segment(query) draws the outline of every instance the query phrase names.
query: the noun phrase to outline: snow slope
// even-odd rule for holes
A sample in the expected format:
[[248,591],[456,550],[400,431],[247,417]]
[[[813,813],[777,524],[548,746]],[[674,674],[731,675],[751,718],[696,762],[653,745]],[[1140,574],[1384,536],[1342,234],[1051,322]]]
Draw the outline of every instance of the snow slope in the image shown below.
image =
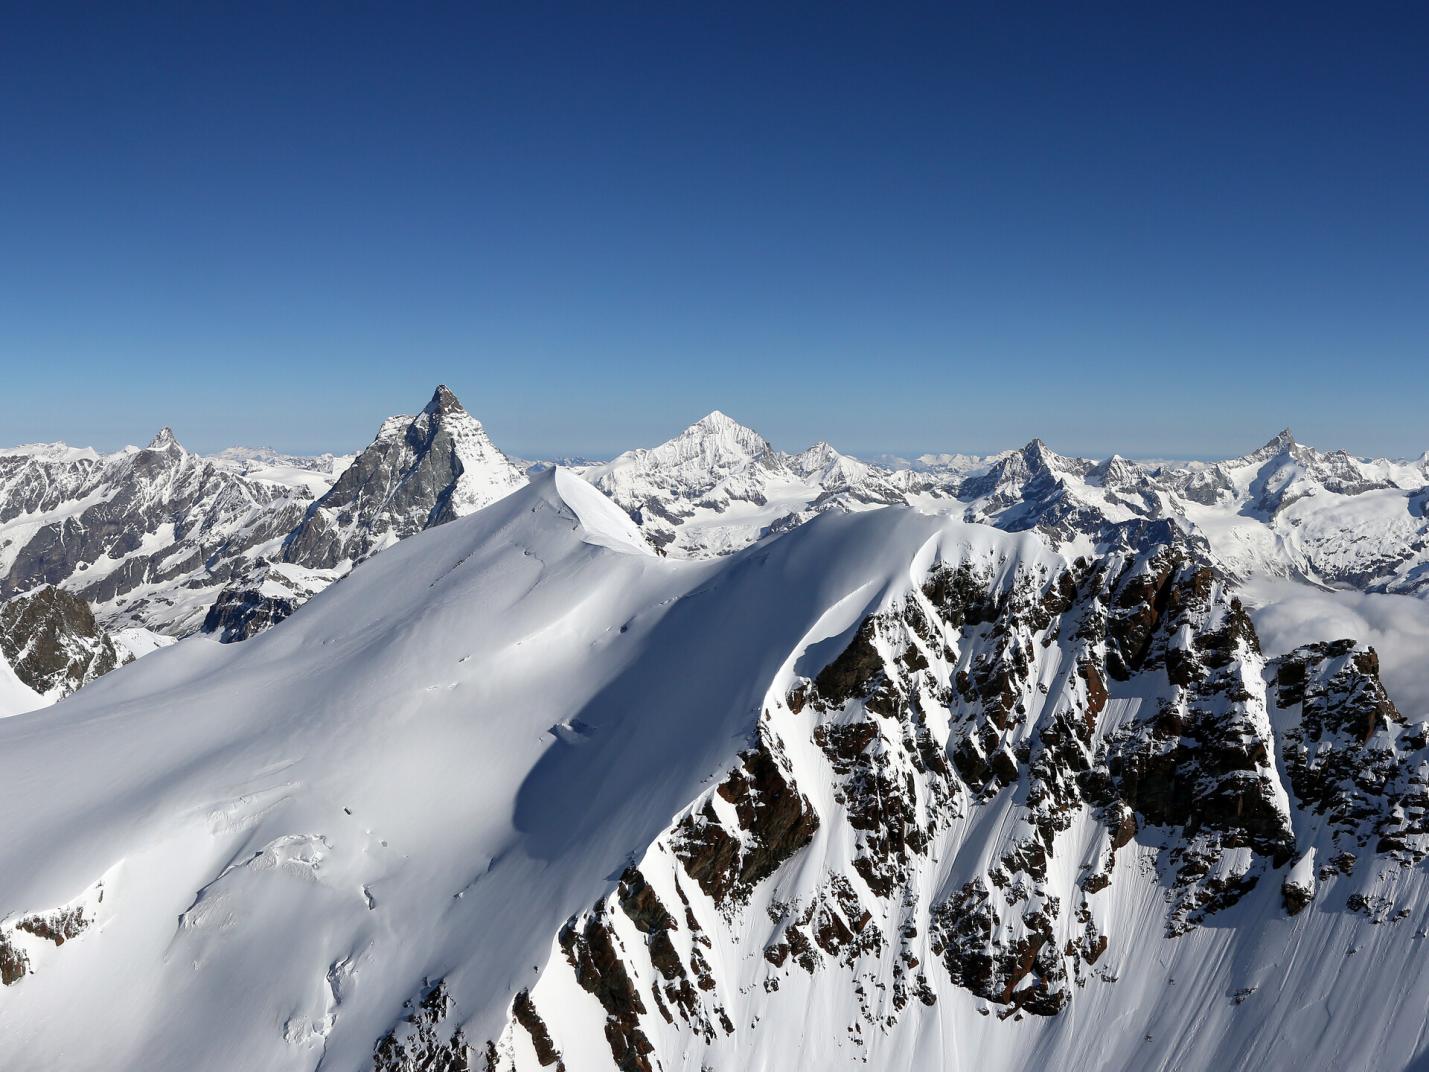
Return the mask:
[[166,426],[142,449],[129,447],[109,455],[59,444],[34,444],[0,451],[0,599],[48,584],[59,585],[90,603],[103,626],[133,641],[125,650],[136,656],[201,628],[218,629],[227,639],[241,639],[280,619],[359,560],[422,528],[468,514],[525,483],[524,475],[502,455],[450,391],[441,386],[418,416],[389,418],[374,443],[358,455],[302,457],[262,449],[232,448],[206,458],[185,449]]
[[19,679],[8,660],[0,652],[0,718],[31,711],[46,705],[49,701]]
[[[1158,549],[1110,548],[1098,564],[1074,566],[1041,538],[899,508],[826,514],[774,540],[707,562],[654,556],[622,510],[559,468],[476,513],[414,535],[364,563],[275,628],[237,646],[191,638],[95,683],[51,711],[0,721],[0,972],[0,1048],[17,1068],[421,1069],[490,1059],[500,1068],[636,1069],[1405,1068],[1424,1055],[1425,835],[1404,818],[1423,813],[1427,739],[1386,707],[1371,664],[1352,648],[1263,656],[1224,579],[1170,528]],[[1348,814],[1324,785],[1357,777]],[[1316,886],[1295,916],[1284,881]]]

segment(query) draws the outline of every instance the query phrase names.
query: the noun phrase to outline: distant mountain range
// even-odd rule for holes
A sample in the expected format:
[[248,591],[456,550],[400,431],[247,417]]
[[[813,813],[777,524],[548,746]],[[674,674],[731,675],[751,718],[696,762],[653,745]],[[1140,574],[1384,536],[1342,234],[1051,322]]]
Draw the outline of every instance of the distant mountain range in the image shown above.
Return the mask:
[[[1429,586],[1429,454],[1412,461],[1366,460],[1303,446],[1287,430],[1245,457],[1223,462],[1144,465],[1115,456],[1099,461],[1059,456],[1039,440],[995,455],[926,454],[900,467],[866,463],[821,442],[796,455],[777,451],[759,434],[716,410],[658,447],[632,450],[602,464],[567,459],[567,464],[622,508],[658,552],[687,559],[729,554],[799,526],[818,514],[904,505],[1010,531],[1037,531],[1059,552],[1090,555],[1140,525],[1142,543],[1159,538],[1158,522],[1177,525],[1232,577],[1273,576],[1371,592],[1421,593]],[[197,631],[235,642],[275,624],[358,563],[409,535],[480,510],[554,463],[515,462],[493,445],[482,426],[443,385],[418,415],[390,417],[367,448],[354,456],[296,457],[262,449],[233,448],[207,458],[188,452],[165,427],[146,446],[103,455],[57,443],[0,450],[0,597],[10,598],[54,585],[88,604],[118,663]],[[54,698],[90,679],[83,675],[29,682],[37,695]]]

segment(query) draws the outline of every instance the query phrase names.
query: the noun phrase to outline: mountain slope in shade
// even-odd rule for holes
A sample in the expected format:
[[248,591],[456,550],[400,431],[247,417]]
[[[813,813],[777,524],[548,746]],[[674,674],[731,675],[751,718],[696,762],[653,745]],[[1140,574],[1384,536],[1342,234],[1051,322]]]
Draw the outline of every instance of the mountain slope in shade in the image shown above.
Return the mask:
[[524,474],[493,445],[480,424],[444,385],[438,387],[428,405],[415,417],[394,417],[385,422],[373,443],[360,453],[284,542],[282,560],[316,569],[331,569],[359,561],[413,533],[473,512],[525,484]]
[[622,510],[559,468],[478,513],[415,535],[363,564],[280,627],[241,645],[182,643],[88,687],[53,711],[0,722],[0,1047],[25,1066],[296,1069],[543,1068],[1193,1068],[1408,1067],[1423,1056],[1426,813],[1429,731],[1398,710],[1379,682],[1377,659],[1350,641],[1267,653],[1223,572],[1173,523],[1112,530],[1100,555],[1077,563],[1040,537],[898,508],[823,515],[773,541],[707,562],[652,556]]

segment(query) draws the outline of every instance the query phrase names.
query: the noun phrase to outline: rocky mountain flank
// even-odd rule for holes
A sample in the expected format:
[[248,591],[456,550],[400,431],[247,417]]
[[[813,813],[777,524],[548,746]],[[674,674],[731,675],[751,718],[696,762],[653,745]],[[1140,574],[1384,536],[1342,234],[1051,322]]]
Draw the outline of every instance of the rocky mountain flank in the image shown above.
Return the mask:
[[50,585],[0,603],[0,654],[20,682],[47,701],[61,699],[128,660],[117,650],[112,638],[97,623],[88,604],[70,592]]
[[[689,1051],[751,1053],[749,1035],[773,1034],[805,1004],[843,1003],[852,1013],[840,1046],[856,1052],[905,1034],[914,1039],[942,1004],[974,999],[979,1013],[999,1020],[1062,1016],[1091,988],[1115,988],[1132,963],[1207,927],[1235,927],[1230,910],[1257,891],[1263,909],[1286,919],[1319,905],[1359,913],[1369,924],[1402,924],[1412,909],[1396,899],[1394,873],[1419,866],[1429,849],[1429,724],[1407,725],[1379,682],[1376,655],[1350,641],[1267,655],[1227,576],[1173,526],[1123,526],[1106,555],[1062,566],[974,556],[934,566],[887,609],[864,618],[833,657],[769,698],[752,741],[733,767],[628,863],[608,894],[564,924],[534,985],[513,994],[507,1026],[488,1043],[471,1038],[441,979],[413,998],[412,1012],[377,1044],[373,1067],[381,1072],[434,1068],[565,1068],[564,1054],[589,1053],[599,1030],[612,1068],[642,1072],[686,1066]],[[1161,931],[1147,942],[1145,912],[1153,912]]]
[[445,385],[440,385],[419,415],[388,418],[371,444],[357,455],[331,488],[310,506],[300,523],[285,537],[277,554],[257,561],[218,595],[201,627],[226,643],[245,639],[283,620],[308,598],[370,556],[415,533],[472,513],[526,484],[526,475],[493,444],[479,421],[470,415]]
[[59,585],[91,604],[106,627],[138,626],[175,636],[194,630],[217,590],[250,554],[280,539],[301,520],[308,497],[299,489],[247,479],[186,450],[165,427],[143,449],[132,448],[107,456],[60,447],[33,448],[0,456],[0,595],[9,596],[45,585]]
[[491,442],[483,428],[442,385],[418,416],[389,418],[372,444],[354,459],[289,457],[269,451],[232,449],[208,460],[185,449],[166,427],[145,447],[105,456],[56,444],[0,451],[0,596],[13,596],[45,585],[58,586],[90,604],[99,622],[108,629],[136,628],[175,638],[201,629],[229,641],[242,639],[277,622],[366,557],[417,531],[472,512],[525,483],[525,476]]

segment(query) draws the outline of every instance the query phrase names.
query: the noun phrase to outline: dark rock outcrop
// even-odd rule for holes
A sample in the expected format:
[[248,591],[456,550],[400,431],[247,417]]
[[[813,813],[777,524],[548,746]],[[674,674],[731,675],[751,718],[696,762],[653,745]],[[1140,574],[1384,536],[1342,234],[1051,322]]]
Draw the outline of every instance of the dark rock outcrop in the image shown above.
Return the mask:
[[99,627],[90,607],[83,599],[58,587],[47,586],[0,603],[0,653],[23,683],[43,696],[60,699],[120,665],[120,657],[108,633]]
[[455,395],[442,385],[418,416],[389,418],[372,444],[362,451],[326,494],[314,503],[283,545],[282,560],[312,568],[331,569],[345,561],[358,562],[383,546],[481,507],[525,483],[523,472],[491,443],[480,423],[463,409]]

